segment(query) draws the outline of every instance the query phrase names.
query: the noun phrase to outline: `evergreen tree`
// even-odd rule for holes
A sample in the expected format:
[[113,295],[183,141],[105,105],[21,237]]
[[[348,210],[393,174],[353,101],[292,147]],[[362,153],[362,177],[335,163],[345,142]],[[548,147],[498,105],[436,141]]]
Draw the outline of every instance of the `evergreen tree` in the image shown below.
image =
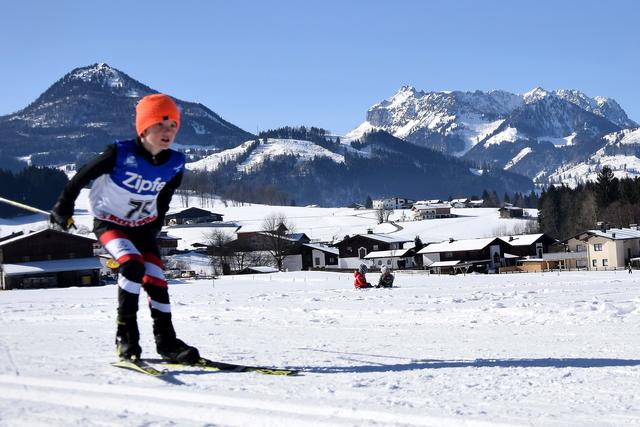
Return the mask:
[[373,207],[373,203],[372,198],[368,195],[365,202],[365,207],[368,209],[372,209]]
[[609,204],[618,199],[618,182],[609,166],[604,166],[597,177],[596,184],[596,191],[598,206],[601,208],[606,208]]

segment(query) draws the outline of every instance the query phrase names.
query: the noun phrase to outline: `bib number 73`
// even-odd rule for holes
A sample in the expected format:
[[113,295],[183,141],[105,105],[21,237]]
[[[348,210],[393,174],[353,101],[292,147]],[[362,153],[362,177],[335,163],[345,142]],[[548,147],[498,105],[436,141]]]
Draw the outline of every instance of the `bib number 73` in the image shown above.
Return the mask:
[[153,201],[149,200],[140,200],[130,199],[128,204],[133,207],[126,215],[126,219],[136,219],[152,215],[149,209]]

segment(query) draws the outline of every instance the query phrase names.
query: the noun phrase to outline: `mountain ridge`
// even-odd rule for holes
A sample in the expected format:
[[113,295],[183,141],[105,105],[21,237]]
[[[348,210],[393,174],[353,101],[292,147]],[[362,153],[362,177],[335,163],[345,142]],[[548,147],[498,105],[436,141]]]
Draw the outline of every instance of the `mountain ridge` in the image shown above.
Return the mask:
[[[86,67],[80,67],[72,70],[49,87],[35,100],[26,107],[14,113],[0,117],[0,140],[4,141],[3,153],[18,156],[23,156],[42,151],[53,151],[64,157],[70,150],[91,155],[101,151],[105,145],[117,139],[127,139],[135,136],[135,105],[140,97],[158,92],[105,63],[97,63]],[[181,132],[178,141],[185,145],[222,149],[237,145],[253,135],[226,121],[204,105],[174,98],[181,111]],[[52,139],[56,141],[57,146],[52,144]]]
[[567,162],[577,162],[587,158],[602,145],[601,139],[604,135],[639,126],[636,122],[630,119],[615,100],[599,96],[592,98],[577,90],[563,89],[550,91],[537,87],[521,95],[501,90],[464,92],[460,91],[435,92],[421,91],[405,85],[389,98],[375,104],[367,111],[366,120],[346,136],[347,140],[356,140],[367,132],[381,130],[415,144],[480,163],[490,162],[499,167],[521,173],[532,178],[546,175]]

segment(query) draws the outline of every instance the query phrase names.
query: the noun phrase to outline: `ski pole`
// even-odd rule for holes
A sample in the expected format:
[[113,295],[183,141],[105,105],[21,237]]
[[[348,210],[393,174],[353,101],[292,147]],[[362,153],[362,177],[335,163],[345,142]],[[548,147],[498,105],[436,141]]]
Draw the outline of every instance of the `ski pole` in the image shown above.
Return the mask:
[[[29,211],[42,214],[49,216],[51,215],[51,212],[39,209],[26,204],[25,204],[8,199],[0,197],[0,202]],[[75,228],[75,225],[72,218],[69,218],[69,222],[68,226]]]
[[29,211],[36,213],[39,213],[44,214],[49,216],[51,213],[22,203],[14,201],[1,197],[0,198],[0,202]]

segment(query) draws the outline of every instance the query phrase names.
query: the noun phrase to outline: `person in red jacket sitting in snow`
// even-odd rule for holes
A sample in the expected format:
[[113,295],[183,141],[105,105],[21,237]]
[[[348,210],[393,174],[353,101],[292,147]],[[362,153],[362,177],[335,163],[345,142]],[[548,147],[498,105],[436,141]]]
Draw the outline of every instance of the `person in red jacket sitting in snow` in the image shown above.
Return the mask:
[[369,268],[364,264],[360,264],[359,269],[354,272],[355,279],[354,284],[355,288],[359,289],[362,288],[369,288],[374,287],[366,281],[366,274]]

